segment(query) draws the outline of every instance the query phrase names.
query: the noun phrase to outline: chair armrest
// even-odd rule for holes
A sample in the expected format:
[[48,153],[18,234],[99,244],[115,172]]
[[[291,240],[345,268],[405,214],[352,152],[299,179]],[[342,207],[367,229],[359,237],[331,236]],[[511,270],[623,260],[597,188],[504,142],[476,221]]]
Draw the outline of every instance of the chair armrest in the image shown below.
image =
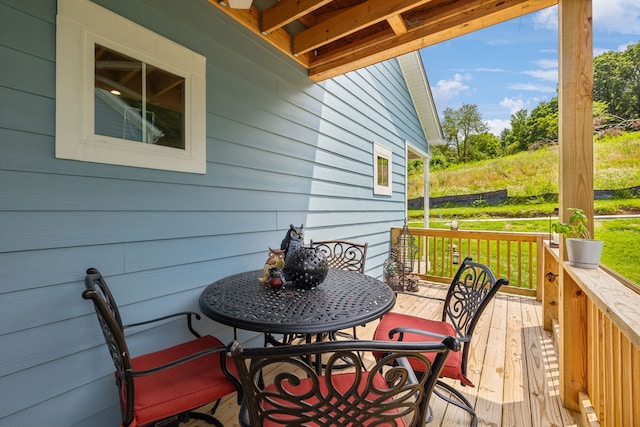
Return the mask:
[[202,336],[192,328],[192,317],[194,317],[198,320],[202,319],[199,313],[193,312],[180,312],[176,313],[152,319],[141,322],[134,323],[122,326],[124,330],[125,329],[144,325],[176,317],[187,316],[188,328],[193,335],[197,338],[199,338]]
[[[404,333],[410,333],[442,339],[449,337],[446,335],[438,334],[433,332],[427,331],[421,329],[406,327],[397,327],[389,331],[389,338],[392,339],[396,334],[400,334],[399,341],[402,341]],[[458,336],[458,340],[461,342],[469,342],[471,338],[470,336]]]
[[169,369],[204,356],[215,353],[219,353],[227,351],[225,346],[218,346],[220,347],[209,348],[192,354],[165,364],[159,365],[153,368],[145,370],[139,371],[135,371],[130,369],[126,371],[126,374],[134,377],[143,376],[155,373],[164,370]]
[[411,384],[417,384],[419,383],[416,375],[409,361],[406,357],[400,357],[396,360],[398,364],[407,370],[408,378],[408,382]]

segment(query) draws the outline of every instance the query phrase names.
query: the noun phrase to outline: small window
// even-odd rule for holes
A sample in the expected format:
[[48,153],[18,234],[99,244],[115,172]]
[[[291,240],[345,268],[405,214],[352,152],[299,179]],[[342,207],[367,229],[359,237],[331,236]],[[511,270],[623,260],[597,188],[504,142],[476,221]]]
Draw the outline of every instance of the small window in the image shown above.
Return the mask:
[[141,61],[134,59],[103,46],[95,44],[95,69],[94,134],[175,148],[185,150],[184,114],[185,110],[184,100],[185,78],[168,72]]
[[374,194],[387,195],[392,195],[392,151],[388,148],[378,143],[374,143],[374,164],[373,162],[374,170]]
[[56,157],[84,161],[206,174],[206,106],[205,83],[206,61],[204,57],[86,0],[59,0],[57,23],[56,89]]

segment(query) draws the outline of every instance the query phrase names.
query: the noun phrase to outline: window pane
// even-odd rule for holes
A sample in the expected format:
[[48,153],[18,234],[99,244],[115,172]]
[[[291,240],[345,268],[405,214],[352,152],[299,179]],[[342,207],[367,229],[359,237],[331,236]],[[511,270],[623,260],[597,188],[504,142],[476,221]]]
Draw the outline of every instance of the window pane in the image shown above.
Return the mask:
[[96,44],[95,49],[95,116],[94,129],[96,134],[182,149],[185,149],[185,79],[150,65]]
[[378,185],[383,186],[389,186],[388,167],[388,159],[383,157],[378,157],[378,161],[377,174],[378,172],[377,181]]

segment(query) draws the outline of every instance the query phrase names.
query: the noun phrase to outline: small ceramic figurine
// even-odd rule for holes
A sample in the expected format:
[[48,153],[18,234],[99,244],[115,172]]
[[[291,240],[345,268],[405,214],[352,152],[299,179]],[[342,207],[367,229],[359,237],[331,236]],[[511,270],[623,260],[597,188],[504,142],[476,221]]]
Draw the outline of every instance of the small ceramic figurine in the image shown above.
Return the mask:
[[270,269],[276,267],[282,269],[284,266],[285,250],[269,248],[269,253],[268,258],[263,268],[262,275],[258,280],[261,284],[267,285],[270,274]]
[[292,254],[300,247],[304,246],[303,225],[302,223],[300,227],[296,227],[291,223],[290,227],[281,243],[280,249],[285,251],[285,260]]
[[281,268],[274,267],[269,270],[270,272],[269,279],[268,283],[270,287],[274,289],[278,289],[282,287],[284,284],[283,272],[282,268]]

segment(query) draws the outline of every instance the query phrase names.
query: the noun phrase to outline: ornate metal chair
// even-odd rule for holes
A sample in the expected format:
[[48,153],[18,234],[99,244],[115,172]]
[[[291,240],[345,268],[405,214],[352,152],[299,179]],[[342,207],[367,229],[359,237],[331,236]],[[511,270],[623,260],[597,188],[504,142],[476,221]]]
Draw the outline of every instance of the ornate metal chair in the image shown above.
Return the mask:
[[316,241],[310,240],[310,246],[324,253],[328,261],[330,268],[355,271],[364,273],[368,243],[357,243],[341,240]]
[[[442,341],[420,342],[366,341],[335,341],[274,347],[244,348],[236,341],[229,345],[229,353],[235,364],[243,389],[243,399],[239,419],[242,427],[299,426],[361,426],[366,425],[417,426],[423,424],[432,390],[450,351],[459,351],[460,344],[456,337],[446,337]],[[371,361],[369,370],[363,363],[357,353],[377,352],[383,355],[377,363]],[[337,372],[333,367],[345,359],[350,360],[354,370],[347,372]],[[317,364],[308,363],[310,359],[323,356],[327,366],[323,375],[317,372]],[[412,366],[418,366],[424,374],[418,379],[414,374]]]
[[[310,240],[310,246],[324,253],[328,261],[330,268],[337,269],[355,271],[362,273],[365,271],[366,254],[368,246],[368,242],[362,243],[357,243],[344,240],[336,240],[316,241]],[[333,340],[337,334],[349,338],[356,339],[356,327],[354,327],[351,334],[343,332],[336,331],[329,333]]]
[[[211,415],[192,411],[208,403],[216,402],[211,411],[213,415],[221,398],[238,390],[240,385],[226,369],[225,345],[212,335],[200,336],[192,327],[192,316],[200,320],[200,315],[193,312],[183,312],[143,322],[123,326],[117,305],[103,277],[97,269],[91,267],[86,271],[85,284],[86,289],[82,294],[83,298],[93,302],[99,323],[116,369],[115,374],[122,413],[122,425],[126,427],[151,425],[176,426],[182,421],[194,418],[222,427],[221,423]],[[186,318],[188,329],[196,338],[190,341],[162,350],[132,358],[125,340],[124,329],[148,324],[178,316]]]
[[[453,354],[448,358],[440,376],[457,380],[464,386],[475,386],[466,376],[469,351],[473,332],[482,313],[501,286],[509,284],[505,278],[497,279],[487,265],[474,262],[468,256],[461,264],[449,288],[446,298],[433,298],[411,293],[405,293],[416,297],[434,299],[444,302],[443,312],[440,320],[432,320],[400,313],[390,312],[383,316],[374,334],[374,339],[381,340],[417,341],[440,340],[444,336],[457,336],[462,344],[462,352]],[[436,385],[451,393],[456,399],[449,399],[436,389],[435,394],[470,413],[472,417],[472,425],[477,425],[477,418],[473,405],[457,390],[443,381],[438,381]],[[415,371],[421,371],[415,366]]]

